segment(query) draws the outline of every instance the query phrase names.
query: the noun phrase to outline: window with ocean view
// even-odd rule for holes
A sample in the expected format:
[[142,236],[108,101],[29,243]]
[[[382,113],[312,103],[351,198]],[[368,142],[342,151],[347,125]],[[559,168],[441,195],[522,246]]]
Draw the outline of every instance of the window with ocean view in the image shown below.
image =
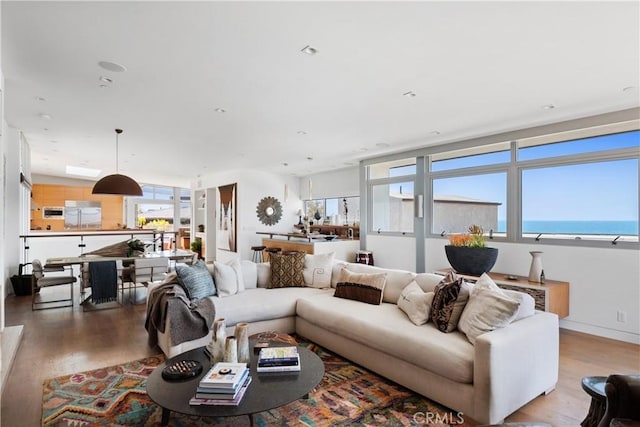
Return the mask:
[[[473,224],[479,225],[493,238],[512,242],[542,240],[546,243],[600,246],[637,247],[639,242],[640,204],[640,120],[622,122],[529,137],[522,139],[470,146],[465,143],[426,148],[415,157],[399,160],[385,159],[368,165],[368,185],[370,197],[371,231],[408,231],[412,220],[410,209],[415,185],[409,178],[424,175],[426,192],[430,195],[429,221],[425,222],[426,236],[437,237],[464,232]],[[419,158],[428,159],[424,165],[416,163]],[[402,213],[402,220],[391,213]]]
[[638,231],[638,159],[630,159],[605,162],[598,162],[522,170],[522,235],[543,234],[560,235],[564,237],[599,238],[607,239],[618,236],[637,237]]

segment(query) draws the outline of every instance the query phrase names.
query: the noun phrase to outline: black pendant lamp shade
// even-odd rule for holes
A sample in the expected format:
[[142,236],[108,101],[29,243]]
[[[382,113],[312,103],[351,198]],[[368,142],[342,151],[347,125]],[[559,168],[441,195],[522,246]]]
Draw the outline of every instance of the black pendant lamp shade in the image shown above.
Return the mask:
[[111,175],[106,176],[99,180],[94,186],[92,190],[92,194],[106,194],[117,195],[138,196],[142,196],[143,193],[141,187],[132,178],[118,173],[118,135],[124,132],[120,129],[115,129],[116,135],[116,173]]

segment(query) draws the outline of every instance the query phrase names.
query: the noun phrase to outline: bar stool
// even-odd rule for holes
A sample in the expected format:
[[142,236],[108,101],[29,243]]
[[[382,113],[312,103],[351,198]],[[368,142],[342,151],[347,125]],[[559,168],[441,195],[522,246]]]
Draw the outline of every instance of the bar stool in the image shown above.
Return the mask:
[[263,252],[266,248],[266,246],[252,246],[251,250],[255,251],[253,253],[252,261],[256,263],[260,263],[264,261],[263,258]]
[[268,247],[270,248],[266,248],[266,252],[270,255],[269,256],[266,260],[270,260],[271,255],[276,253],[280,253],[282,250],[281,248],[277,247]]

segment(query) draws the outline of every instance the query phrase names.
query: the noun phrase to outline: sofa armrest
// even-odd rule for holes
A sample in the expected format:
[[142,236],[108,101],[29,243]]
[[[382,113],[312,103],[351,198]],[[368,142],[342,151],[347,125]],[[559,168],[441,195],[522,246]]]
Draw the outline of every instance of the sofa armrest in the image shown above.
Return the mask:
[[537,396],[554,388],[558,379],[559,357],[559,327],[557,314],[537,311],[534,315],[512,323],[506,327],[479,336],[475,342],[474,373],[475,407],[477,415],[488,410],[480,418],[489,420],[493,423],[501,421],[507,416]]

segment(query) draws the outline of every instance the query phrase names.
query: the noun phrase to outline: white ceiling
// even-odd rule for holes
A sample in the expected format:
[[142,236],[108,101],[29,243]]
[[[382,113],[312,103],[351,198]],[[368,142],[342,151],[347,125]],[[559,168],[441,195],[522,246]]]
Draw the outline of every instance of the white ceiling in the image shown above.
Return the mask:
[[[106,174],[115,172],[115,128],[125,129],[120,138],[120,171],[141,182],[185,186],[198,177],[233,168],[260,168],[278,173],[303,175],[345,167],[367,157],[639,106],[640,27],[638,2],[128,2],[22,2],[2,1],[2,68],[5,79],[5,118],[9,125],[23,131],[31,146],[33,173],[65,176],[65,165],[99,168]],[[99,60],[123,64],[128,70],[119,74],[98,67]],[[300,52],[308,44],[319,50],[314,57]],[[101,89],[101,75],[114,81]],[[402,96],[412,90],[416,97]]]

